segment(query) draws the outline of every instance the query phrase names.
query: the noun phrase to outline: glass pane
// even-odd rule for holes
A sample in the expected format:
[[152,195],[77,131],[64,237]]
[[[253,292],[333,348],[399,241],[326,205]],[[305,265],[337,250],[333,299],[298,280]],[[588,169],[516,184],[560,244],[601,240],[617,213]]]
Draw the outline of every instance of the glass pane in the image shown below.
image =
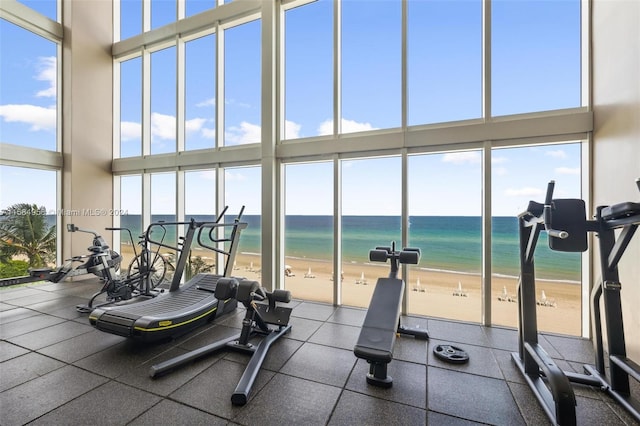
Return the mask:
[[363,1],[344,1],[342,5],[342,134],[372,129],[400,127],[401,120],[401,1],[392,1],[361,0]]
[[261,142],[261,105],[260,101],[261,87],[261,25],[259,19],[230,29],[225,31],[225,143],[226,146]]
[[520,1],[499,0],[492,2],[492,116],[577,107],[581,106],[581,81],[580,0],[552,1]]
[[215,146],[216,110],[215,106],[216,70],[215,65],[216,43],[215,33],[189,42],[185,44],[185,98],[186,121],[185,130],[185,150],[211,148]]
[[186,10],[186,16],[188,17],[215,7],[216,5],[216,0],[186,0],[185,4]]
[[[157,173],[151,175],[151,189],[150,193],[151,201],[151,221],[154,223],[162,221],[169,222],[174,222],[177,220],[176,211],[176,173]],[[159,226],[152,229],[152,238],[156,241],[162,242],[172,246],[176,246],[177,236],[177,226],[171,226],[161,227]],[[166,272],[165,279],[169,281],[173,279],[173,273],[176,263],[176,251],[165,248],[159,248],[159,251],[171,265]],[[152,245],[151,249],[156,252],[158,247]]]
[[11,82],[11,84],[0,84],[0,126],[1,142],[28,147],[55,151],[57,138],[57,44],[1,19],[0,20],[0,72],[3,82]]
[[52,20],[57,21],[57,0],[17,0],[21,3],[31,8],[47,17]]
[[331,0],[320,0],[287,11],[285,15],[285,109],[286,119],[283,134],[285,140],[333,133],[333,4]]
[[[133,245],[139,243],[139,236],[143,234],[144,230],[142,227],[142,179],[141,175],[120,176],[121,209],[128,213],[120,217],[120,226],[131,230],[131,237],[126,231],[120,233],[120,252],[123,257],[122,263],[123,267],[130,265],[133,259]],[[138,245],[135,250],[139,250]]]
[[409,231],[409,246],[421,248],[422,253],[420,265],[410,267],[409,278],[406,282],[409,288],[408,307],[409,313],[473,322],[479,322],[481,318],[481,285],[482,235],[481,222],[482,190],[481,151],[476,151],[457,152],[410,156],[408,163],[408,185],[410,226]]
[[390,246],[394,240],[399,248],[402,244],[401,235],[401,159],[397,157],[380,158],[342,161],[342,269],[341,273],[344,277],[342,284],[342,300],[345,305],[361,307],[368,307],[378,277],[389,277],[389,264],[369,263],[369,251],[379,246]]
[[143,0],[120,0],[120,40],[123,40],[127,38],[141,34],[143,21],[142,14]]
[[[12,231],[4,241],[9,243],[9,248],[0,250],[0,254],[8,254],[8,261],[0,261],[0,270],[7,268],[16,273],[5,277],[27,275],[27,267],[56,266],[56,222],[58,214],[56,200],[57,196],[56,187],[56,172],[18,167],[6,166],[0,166],[0,209],[3,215],[2,221],[10,221],[16,224],[18,232]],[[33,251],[33,247],[38,247],[39,251]]]
[[480,0],[455,0],[453,1],[408,1],[408,39],[407,44],[408,54],[408,125],[426,124],[476,118],[482,116],[482,4]]
[[244,211],[241,221],[248,223],[248,227],[242,231],[236,257],[235,271],[232,275],[243,276],[249,279],[260,281],[261,272],[261,167],[240,167],[238,168],[226,168],[225,173],[225,205],[229,207],[224,221],[229,222],[236,218],[244,205]]
[[333,165],[330,161],[321,163],[286,165],[285,173],[285,288],[291,292],[294,298],[332,303],[333,298]]
[[[496,324],[517,327],[517,285],[520,274],[519,255],[518,215],[526,210],[530,199],[543,204],[548,181],[556,180],[554,198],[581,198],[581,155],[579,142],[569,144],[496,149],[492,153],[492,294],[494,302],[492,306],[492,322]],[[581,335],[581,254],[551,251],[548,246],[547,233],[541,232],[535,251],[536,281],[536,294],[540,303],[537,310],[538,329],[542,331],[575,335]]]
[[151,0],[151,30],[174,22],[177,20],[177,7],[176,0]]
[[[216,170],[199,170],[195,171],[185,172],[184,176],[185,218],[185,222],[194,219],[197,221],[214,221],[216,217]],[[198,273],[211,272],[215,272],[216,256],[214,251],[204,248],[194,239],[190,256],[190,261],[187,266],[185,276],[187,280]],[[206,238],[202,240],[205,245],[209,242]],[[220,269],[217,273],[223,273]]]
[[121,99],[120,106],[120,157],[140,156],[142,152],[142,61],[139,57],[120,63],[121,80],[120,95]]
[[174,46],[151,54],[151,154],[167,153],[176,151],[176,85],[177,81],[176,70],[176,50]]

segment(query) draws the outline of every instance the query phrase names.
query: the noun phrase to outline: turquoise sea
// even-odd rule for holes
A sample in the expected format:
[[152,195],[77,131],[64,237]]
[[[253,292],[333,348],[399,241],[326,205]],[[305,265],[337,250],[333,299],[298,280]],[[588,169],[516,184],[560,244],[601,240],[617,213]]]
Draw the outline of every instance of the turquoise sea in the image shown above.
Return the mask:
[[[409,246],[421,248],[422,253],[419,268],[477,274],[481,273],[481,217],[410,216]],[[401,217],[379,216],[343,216],[342,253],[345,262],[368,263],[368,251],[377,246],[388,246],[392,241],[401,241]],[[333,222],[331,216],[287,216],[285,220],[285,256],[290,257],[326,260],[331,260],[333,249]],[[492,221],[492,274],[517,277],[519,273],[517,217],[494,217]],[[580,281],[580,253],[553,252],[548,249],[545,232],[541,234],[537,247],[535,261],[537,278],[565,281]],[[239,251],[246,253],[260,253],[260,215],[247,215],[242,218],[248,225],[241,235]],[[121,216],[121,226],[131,228],[134,237],[140,235],[141,220],[139,215]],[[154,215],[153,221],[171,221],[176,219],[169,215]],[[166,241],[175,241],[175,229],[167,228]],[[196,221],[213,220],[213,216],[192,216]],[[234,217],[229,215],[225,220],[230,223]],[[124,234],[122,240],[127,241]]]

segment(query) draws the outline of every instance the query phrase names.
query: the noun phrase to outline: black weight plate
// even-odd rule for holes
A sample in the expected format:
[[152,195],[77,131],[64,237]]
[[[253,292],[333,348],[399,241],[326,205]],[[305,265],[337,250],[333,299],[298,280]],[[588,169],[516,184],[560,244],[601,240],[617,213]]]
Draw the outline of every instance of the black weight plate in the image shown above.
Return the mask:
[[466,351],[458,347],[452,345],[446,344],[442,344],[435,347],[433,351],[437,358],[449,363],[462,364],[468,362],[469,356]]

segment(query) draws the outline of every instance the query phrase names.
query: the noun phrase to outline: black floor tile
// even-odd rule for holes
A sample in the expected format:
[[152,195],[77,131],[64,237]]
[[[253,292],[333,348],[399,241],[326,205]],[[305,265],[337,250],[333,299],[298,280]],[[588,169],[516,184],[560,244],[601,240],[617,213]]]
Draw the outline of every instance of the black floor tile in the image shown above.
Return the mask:
[[276,426],[285,425],[326,425],[341,393],[339,388],[277,373],[269,382],[241,412],[233,418],[234,422],[246,425]]
[[254,406],[253,399],[274,375],[271,371],[261,370],[257,376],[249,395],[249,403],[243,407],[232,406],[231,398],[245,369],[245,365],[222,359],[212,365],[188,383],[181,387],[170,395],[172,399],[215,415],[229,419],[233,418],[240,412]]
[[8,360],[22,355],[29,352],[29,350],[25,348],[20,347],[10,343],[4,340],[0,340],[0,363]]
[[508,385],[521,412],[527,424],[539,426],[551,426],[551,422],[546,415],[543,409],[528,385],[519,383],[510,382]]
[[564,360],[586,363],[593,363],[594,357],[593,345],[588,339],[563,337],[555,335],[544,334],[544,337],[558,352]]
[[292,316],[321,321],[327,321],[333,314],[337,308],[331,305],[309,302],[303,302],[294,307],[292,312]]
[[37,294],[32,294],[19,298],[12,298],[10,302],[12,304],[27,307],[44,302],[53,300],[58,299],[64,299],[64,295],[54,292],[39,291]]
[[162,375],[152,379],[149,374],[151,366],[183,354],[186,352],[178,347],[165,352],[143,364],[138,367],[129,370],[124,374],[119,375],[116,380],[121,382],[155,394],[166,396],[173,392],[191,380],[221,358],[220,354],[206,357],[190,362]]
[[1,373],[0,392],[4,391],[11,388],[48,373],[56,369],[63,367],[65,364],[54,359],[32,352],[22,355],[11,359],[0,364]]
[[2,400],[2,410],[0,410],[0,425],[20,425],[36,419],[45,414],[97,387],[106,382],[107,379],[71,366],[66,366],[3,392],[0,396]]
[[339,387],[344,386],[355,363],[356,359],[352,351],[315,344],[307,342],[291,357],[281,370],[282,373]]
[[386,400],[378,399],[370,396],[348,391],[344,391],[339,400],[336,408],[330,420],[329,425],[422,425],[427,424],[426,414],[425,410],[400,404]]
[[434,367],[430,367],[428,373],[428,409],[438,412],[474,421],[495,424],[514,425],[525,424],[507,384],[502,380],[463,373]]
[[0,323],[0,338],[7,339],[38,330],[42,330],[53,325],[64,322],[64,319],[44,314],[32,316],[8,323]]
[[361,330],[361,328],[357,327],[326,322],[322,325],[311,337],[308,341],[314,343],[340,348],[348,350],[353,350]]
[[396,339],[393,351],[393,359],[425,364],[427,362],[429,342],[430,341],[417,339],[409,336],[399,335]]
[[387,389],[374,386],[367,383],[366,376],[369,371],[369,364],[364,360],[358,359],[357,363],[350,376],[346,388],[347,389],[375,397],[417,407],[422,409],[426,409],[427,399],[427,367],[423,364],[417,364],[396,360],[389,363],[387,372],[393,381],[392,387]]
[[88,356],[99,352],[125,340],[125,338],[102,332],[95,330],[89,332],[46,347],[37,351],[43,354],[61,360],[68,363],[73,363]]
[[489,346],[489,342],[480,325],[462,323],[458,322],[439,320],[429,320],[429,330],[430,338],[448,342],[471,345],[482,346]]
[[165,425],[222,426],[228,423],[226,420],[176,402],[166,399],[146,411],[146,412],[127,425],[132,426],[154,426]]
[[11,305],[5,305],[12,308],[0,311],[0,324],[7,324],[11,322],[20,320],[32,317],[41,314],[41,313],[35,310]]
[[346,325],[350,325],[352,326],[361,327],[365,318],[367,311],[363,309],[340,307],[339,306],[327,321]]
[[483,327],[483,330],[488,340],[489,346],[492,348],[508,351],[518,351],[518,331],[514,329],[510,329],[497,327]]
[[81,426],[95,424],[101,424],[122,425],[126,424],[160,401],[160,397],[151,394],[116,382],[111,381],[82,395],[78,398],[50,412],[36,420],[32,425],[76,425]]
[[476,422],[471,421],[431,411],[429,411],[427,415],[427,424],[441,426],[469,426],[481,424]]
[[0,289],[0,302],[6,302],[15,306],[20,304],[10,302],[14,300],[30,296],[36,296],[42,294],[43,292],[34,288],[24,287],[20,287],[16,288]]
[[320,321],[301,318],[295,317],[290,317],[289,324],[293,326],[290,332],[286,337],[292,339],[304,341],[308,340],[320,327],[324,323]]
[[8,339],[11,343],[34,350],[40,349],[89,332],[94,331],[90,325],[83,325],[73,321],[66,321],[61,323],[53,325],[44,329],[37,330],[32,332]]

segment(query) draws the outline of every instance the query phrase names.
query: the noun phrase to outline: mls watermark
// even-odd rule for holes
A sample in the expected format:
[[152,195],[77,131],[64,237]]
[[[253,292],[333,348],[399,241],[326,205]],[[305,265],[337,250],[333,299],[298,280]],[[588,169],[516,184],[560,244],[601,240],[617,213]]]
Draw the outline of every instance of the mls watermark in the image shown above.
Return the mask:
[[40,215],[81,217],[92,216],[123,216],[128,215],[128,210],[122,209],[96,208],[70,209],[47,209],[43,207],[39,208],[12,208],[2,210],[2,216],[14,215],[15,216]]

